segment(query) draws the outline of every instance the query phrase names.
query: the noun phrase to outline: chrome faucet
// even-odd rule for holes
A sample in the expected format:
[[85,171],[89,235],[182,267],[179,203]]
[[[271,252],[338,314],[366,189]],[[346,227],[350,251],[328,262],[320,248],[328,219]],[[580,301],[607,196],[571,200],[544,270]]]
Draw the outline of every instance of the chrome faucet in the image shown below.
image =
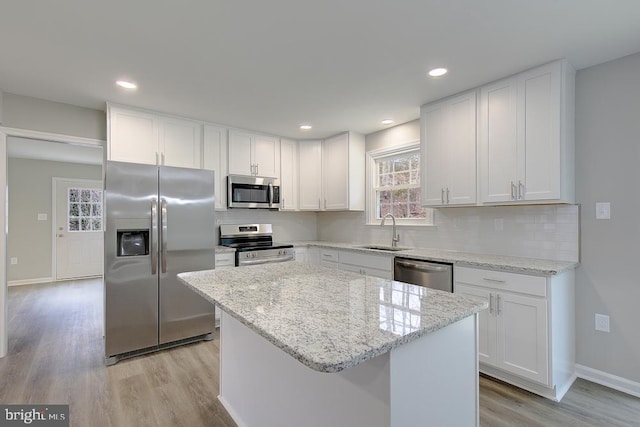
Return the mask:
[[397,243],[399,242],[400,238],[400,237],[396,232],[396,220],[394,215],[390,213],[387,213],[382,219],[380,226],[382,226],[381,227],[385,225],[385,220],[387,217],[391,217],[392,221],[392,247],[397,247]]

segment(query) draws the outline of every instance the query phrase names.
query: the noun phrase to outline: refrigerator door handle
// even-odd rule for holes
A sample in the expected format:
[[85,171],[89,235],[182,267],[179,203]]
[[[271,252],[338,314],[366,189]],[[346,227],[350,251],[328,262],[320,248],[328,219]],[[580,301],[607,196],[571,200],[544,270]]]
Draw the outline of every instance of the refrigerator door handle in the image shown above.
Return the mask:
[[167,273],[167,268],[166,264],[167,262],[167,203],[165,199],[161,199],[161,252],[162,250],[161,259],[161,263],[162,273]]
[[158,234],[157,207],[157,199],[153,198],[151,202],[151,238],[152,242],[151,257],[151,271],[152,275],[156,275],[157,271],[157,267],[158,261],[157,257],[158,255]]

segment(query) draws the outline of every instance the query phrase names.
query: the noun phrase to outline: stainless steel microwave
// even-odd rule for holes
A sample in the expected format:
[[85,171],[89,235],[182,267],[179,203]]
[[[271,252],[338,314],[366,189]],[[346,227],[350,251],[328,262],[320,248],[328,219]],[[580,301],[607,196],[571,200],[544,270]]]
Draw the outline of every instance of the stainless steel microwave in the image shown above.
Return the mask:
[[252,208],[279,209],[280,205],[280,185],[279,180],[275,178],[251,176],[233,175],[228,175],[228,208]]

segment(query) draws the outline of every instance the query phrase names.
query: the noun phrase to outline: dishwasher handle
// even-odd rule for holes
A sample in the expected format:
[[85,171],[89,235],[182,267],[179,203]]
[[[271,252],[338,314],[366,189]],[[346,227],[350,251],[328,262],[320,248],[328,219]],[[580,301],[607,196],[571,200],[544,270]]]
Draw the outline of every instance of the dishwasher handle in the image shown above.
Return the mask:
[[431,272],[446,272],[450,270],[450,266],[441,266],[429,263],[422,262],[418,264],[419,263],[414,263],[403,261],[396,260],[395,263],[400,266],[420,271]]

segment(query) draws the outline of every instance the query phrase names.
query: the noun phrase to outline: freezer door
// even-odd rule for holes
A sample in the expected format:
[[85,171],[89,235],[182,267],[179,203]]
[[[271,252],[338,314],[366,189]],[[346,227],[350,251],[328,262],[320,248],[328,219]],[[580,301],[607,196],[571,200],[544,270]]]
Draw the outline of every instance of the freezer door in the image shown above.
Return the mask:
[[152,251],[157,245],[157,235],[152,228],[152,208],[157,201],[158,187],[158,167],[116,162],[107,162],[105,176],[105,236],[104,241],[105,271],[105,351],[107,357],[158,345],[158,289],[157,254]]
[[159,207],[160,213],[160,322],[159,340],[160,344],[214,332],[215,326],[214,305],[178,281],[176,275],[180,272],[213,269],[215,261],[214,172],[201,170],[166,167],[160,167],[159,171],[160,195]]

